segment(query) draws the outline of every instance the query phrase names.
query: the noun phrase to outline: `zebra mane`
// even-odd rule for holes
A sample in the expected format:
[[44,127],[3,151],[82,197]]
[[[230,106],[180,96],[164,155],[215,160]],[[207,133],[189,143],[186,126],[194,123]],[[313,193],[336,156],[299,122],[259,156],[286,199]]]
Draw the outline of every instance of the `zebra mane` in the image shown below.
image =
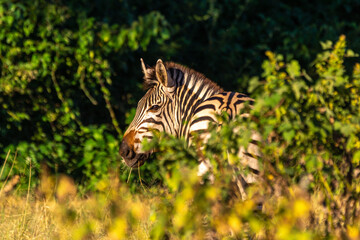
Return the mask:
[[[207,78],[203,74],[196,71],[183,65],[172,62],[164,62],[165,66],[171,73],[171,69],[178,70],[180,70],[183,74],[188,76],[181,85],[188,83],[185,81],[193,81],[193,83],[201,82],[203,86],[205,86],[209,89],[210,89],[215,93],[221,92],[224,90],[214,82]],[[154,87],[160,84],[156,77],[155,69],[155,65],[154,67],[148,67],[147,70],[147,76],[144,76],[144,88],[147,89]]]

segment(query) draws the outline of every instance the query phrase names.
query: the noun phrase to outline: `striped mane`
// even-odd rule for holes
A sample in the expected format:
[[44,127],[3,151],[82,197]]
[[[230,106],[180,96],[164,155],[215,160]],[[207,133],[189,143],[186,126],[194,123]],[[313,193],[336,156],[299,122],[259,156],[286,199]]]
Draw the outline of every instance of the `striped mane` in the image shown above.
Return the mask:
[[[166,69],[170,72],[170,76],[176,81],[176,87],[180,87],[185,85],[190,86],[200,85],[203,90],[208,89],[209,96],[223,91],[224,90],[215,83],[209,79],[205,77],[205,75],[183,65],[172,62],[164,62]],[[146,78],[144,75],[144,88],[147,89],[152,88],[160,84],[158,80],[157,80],[155,71],[155,67],[148,67],[147,72],[148,74]],[[174,79],[182,73],[183,78],[179,79]]]

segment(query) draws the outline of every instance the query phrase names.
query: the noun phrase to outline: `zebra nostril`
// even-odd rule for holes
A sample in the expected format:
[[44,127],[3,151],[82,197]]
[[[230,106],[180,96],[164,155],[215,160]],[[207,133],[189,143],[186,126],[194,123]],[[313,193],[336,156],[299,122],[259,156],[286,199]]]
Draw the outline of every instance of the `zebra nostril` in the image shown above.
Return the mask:
[[128,159],[132,157],[134,151],[130,148],[126,142],[127,141],[122,141],[121,145],[120,146],[120,155],[124,158]]
[[121,143],[119,152],[122,157],[126,160],[126,159],[130,159],[134,158],[136,154],[133,149],[134,146],[135,132],[134,130],[130,131],[126,134],[125,134]]
[[133,159],[131,158],[135,157],[135,152],[130,148],[128,151],[127,156],[125,156],[129,159]]

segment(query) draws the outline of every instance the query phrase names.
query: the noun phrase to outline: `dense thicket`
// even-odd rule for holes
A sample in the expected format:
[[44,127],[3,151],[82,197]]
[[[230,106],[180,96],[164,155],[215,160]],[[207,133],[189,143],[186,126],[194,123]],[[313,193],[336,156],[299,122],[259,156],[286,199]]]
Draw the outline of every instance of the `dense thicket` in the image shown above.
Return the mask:
[[[358,38],[360,31],[358,27],[360,6],[359,1],[256,1],[142,1],[47,1],[43,0],[17,1],[0,1],[0,148],[3,160],[8,149],[17,150],[19,154],[12,173],[21,175],[26,183],[31,162],[34,184],[41,165],[47,165],[52,172],[68,174],[91,189],[99,179],[107,176],[109,169],[122,169],[122,164],[117,154],[119,140],[126,125],[134,114],[134,108],[142,92],[139,58],[143,57],[147,63],[152,64],[159,58],[182,63],[203,73],[226,89],[247,92],[250,76],[260,76],[262,62],[265,58],[265,51],[270,50],[283,54],[288,62],[295,58],[307,69],[309,75],[315,74],[312,61],[321,49],[320,41],[335,40],[341,34],[346,34],[349,47],[357,52],[360,48]],[[157,164],[147,164],[144,172],[154,176]],[[125,173],[121,170],[120,176],[126,179]],[[11,170],[7,166],[5,173]]]
[[[10,238],[25,237],[35,219],[26,209],[32,205],[28,194],[23,212],[12,211],[5,196],[19,178],[21,182],[17,190],[36,185],[37,208],[44,212],[42,220],[46,233],[57,239],[72,237],[76,239],[100,238],[123,239],[203,239],[207,237],[238,239],[248,238],[271,239],[360,239],[360,84],[359,43],[360,2],[355,0],[335,1],[265,1],[258,0],[200,1],[101,0],[91,1],[54,1],[38,0],[30,1],[0,0],[0,159],[7,159],[0,172],[0,211],[6,220],[20,215],[22,219],[13,230],[3,227]],[[157,133],[153,141],[145,143],[144,147],[161,149],[155,158],[131,174],[121,161],[118,151],[124,129],[134,115],[137,101],[143,94],[139,57],[151,65],[159,58],[181,63],[203,73],[225,89],[248,93],[255,99],[250,118],[229,122],[224,117],[221,129],[211,128],[211,137],[202,152],[194,146],[188,147],[184,140]],[[233,175],[246,173],[248,169],[240,164],[237,152],[240,146],[246,146],[254,130],[263,136],[259,142],[263,155],[259,160],[261,168],[259,181],[247,189],[249,200],[238,201],[232,180]],[[200,155],[208,158],[212,162],[213,185],[197,176],[197,161]],[[89,193],[80,205],[68,200],[74,196],[78,188],[81,193]],[[263,209],[259,211],[258,202],[263,202]],[[33,232],[36,239],[40,236],[37,230]],[[48,230],[48,224],[58,230]]]

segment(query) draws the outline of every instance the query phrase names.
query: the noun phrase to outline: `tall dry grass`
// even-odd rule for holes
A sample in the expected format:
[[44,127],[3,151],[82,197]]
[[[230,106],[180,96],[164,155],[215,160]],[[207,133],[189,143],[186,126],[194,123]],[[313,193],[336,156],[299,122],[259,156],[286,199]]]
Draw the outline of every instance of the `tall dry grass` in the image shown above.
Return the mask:
[[[60,239],[149,239],[149,218],[151,203],[146,200],[131,196],[128,190],[122,187],[118,179],[114,178],[107,181],[100,182],[98,187],[99,191],[89,196],[79,197],[76,192],[76,187],[72,179],[64,175],[56,177],[50,175],[44,167],[39,186],[35,189],[30,189],[30,183],[24,193],[20,192],[16,187],[20,177],[16,176],[9,179],[12,170],[9,171],[5,181],[1,182],[0,203],[0,238],[5,240],[10,239],[20,240],[27,239]],[[131,234],[127,233],[128,228],[127,221],[134,216],[143,220],[134,224]],[[2,167],[0,178],[1,179],[5,166],[9,161],[10,151],[9,151]],[[16,159],[16,153],[13,161],[13,163]]]
[[[58,186],[54,188],[54,196],[47,196],[38,189],[30,191],[28,195],[20,195],[14,192],[0,198],[0,233],[1,239],[62,239],[149,239],[150,213],[151,201],[156,201],[155,199],[151,200],[141,199],[137,197],[132,198],[124,192],[125,190],[118,188],[109,189],[104,192],[81,198],[73,194],[72,189],[72,182],[66,182],[68,178],[60,178]],[[137,220],[133,224],[131,233],[128,232],[128,221],[135,217]],[[62,184],[67,186],[68,192],[61,188]]]

